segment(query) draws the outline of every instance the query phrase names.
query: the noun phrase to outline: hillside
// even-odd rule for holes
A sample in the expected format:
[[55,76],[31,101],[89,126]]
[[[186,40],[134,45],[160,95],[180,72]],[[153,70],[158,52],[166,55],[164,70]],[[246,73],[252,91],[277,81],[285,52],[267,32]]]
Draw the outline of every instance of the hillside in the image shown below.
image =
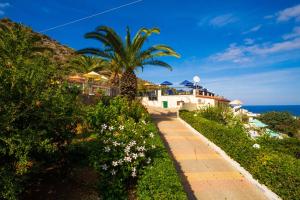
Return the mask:
[[[25,25],[21,24],[24,28],[24,30],[26,30],[32,33],[33,35],[38,37],[41,44],[41,47],[45,47],[52,50],[52,60],[53,60],[60,64],[66,64],[74,55],[75,57],[75,50],[67,46],[60,44],[59,42],[52,39],[46,35],[39,33],[35,32],[29,27]],[[0,19],[0,23],[5,25],[8,27],[12,28],[16,27],[18,23],[14,22],[7,18],[2,18],[4,19]]]

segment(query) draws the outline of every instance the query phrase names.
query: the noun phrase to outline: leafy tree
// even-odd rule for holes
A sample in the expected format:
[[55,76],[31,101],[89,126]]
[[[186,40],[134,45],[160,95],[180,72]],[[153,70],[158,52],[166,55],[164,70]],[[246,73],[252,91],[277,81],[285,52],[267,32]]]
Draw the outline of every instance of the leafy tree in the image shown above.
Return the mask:
[[28,30],[20,25],[12,27],[6,27],[2,26],[0,30],[0,135],[0,199],[16,199],[18,195],[22,190],[22,185],[25,179],[25,174],[36,168],[41,164],[51,161],[61,166],[65,163],[66,149],[74,134],[77,123],[80,119],[79,106],[76,100],[78,91],[61,82],[62,76],[57,65],[42,55],[44,50],[37,45],[39,41],[33,34],[29,34]]
[[86,34],[85,37],[91,39],[95,39],[101,42],[105,46],[102,48],[88,48],[78,51],[81,53],[92,54],[100,57],[110,62],[114,63],[117,70],[115,71],[122,71],[122,76],[120,82],[120,88],[121,94],[130,98],[131,99],[135,98],[136,94],[137,86],[137,78],[135,72],[139,67],[143,69],[147,65],[152,65],[165,67],[171,70],[171,66],[165,62],[158,60],[158,57],[168,56],[172,56],[179,57],[179,54],[174,51],[171,47],[164,45],[154,45],[145,49],[144,48],[145,43],[149,37],[153,34],[159,34],[161,31],[157,28],[148,29],[146,28],[141,28],[132,39],[131,34],[129,28],[127,28],[127,32],[125,40],[123,41],[120,35],[117,34],[112,28],[105,26],[100,26],[94,31]]
[[300,125],[299,123],[290,113],[286,112],[269,112],[262,114],[259,118],[261,121],[269,125],[269,128],[289,135],[290,136],[295,136],[295,135],[298,131],[300,129]]

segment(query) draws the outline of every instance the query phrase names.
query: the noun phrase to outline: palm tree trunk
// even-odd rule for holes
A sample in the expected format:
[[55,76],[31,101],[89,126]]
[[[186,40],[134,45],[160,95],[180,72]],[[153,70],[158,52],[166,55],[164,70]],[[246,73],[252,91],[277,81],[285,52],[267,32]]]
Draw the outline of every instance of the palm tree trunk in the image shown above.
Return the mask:
[[137,90],[137,78],[134,72],[135,71],[130,70],[126,70],[122,75],[120,82],[120,91],[121,95],[128,97],[130,100],[134,100],[136,96]]

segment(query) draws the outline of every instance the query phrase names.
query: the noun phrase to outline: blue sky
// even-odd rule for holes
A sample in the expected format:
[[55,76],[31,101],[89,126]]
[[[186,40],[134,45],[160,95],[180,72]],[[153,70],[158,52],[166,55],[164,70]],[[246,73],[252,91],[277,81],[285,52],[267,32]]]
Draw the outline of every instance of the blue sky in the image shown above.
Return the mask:
[[[86,47],[96,47],[100,45],[97,41],[89,40],[83,38],[84,33],[91,31],[98,25],[109,25],[124,35],[126,26],[130,26],[131,30],[135,31],[142,27],[160,27],[161,35],[153,36],[147,44],[163,43],[171,46],[181,54],[181,59],[169,58],[164,59],[175,68],[172,72],[156,67],[146,67],[143,72],[138,73],[139,77],[157,83],[167,80],[177,84],[185,79],[191,80],[194,75],[200,76],[202,85],[212,91],[231,99],[240,99],[247,104],[300,104],[300,1],[276,0],[269,1],[257,0],[248,1],[188,0],[183,1],[165,0],[142,0],[135,4],[82,21],[46,32],[52,38],[75,49],[80,49]],[[84,0],[0,0],[0,17],[8,17],[15,21],[31,26],[35,31],[41,31],[58,25],[132,2],[131,0]]]

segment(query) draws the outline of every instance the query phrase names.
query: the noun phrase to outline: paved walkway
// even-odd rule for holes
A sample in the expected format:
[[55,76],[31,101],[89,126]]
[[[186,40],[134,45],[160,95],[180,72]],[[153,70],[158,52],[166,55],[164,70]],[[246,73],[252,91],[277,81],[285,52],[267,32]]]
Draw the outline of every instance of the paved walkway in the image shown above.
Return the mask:
[[262,192],[256,186],[252,184],[236,169],[227,161],[212,149],[180,121],[176,117],[176,111],[148,108],[163,137],[168,147],[170,152],[177,164],[177,169],[180,173],[186,190],[190,199],[198,199],[205,200],[209,199],[220,200],[226,199],[245,200],[256,200],[267,199]]

